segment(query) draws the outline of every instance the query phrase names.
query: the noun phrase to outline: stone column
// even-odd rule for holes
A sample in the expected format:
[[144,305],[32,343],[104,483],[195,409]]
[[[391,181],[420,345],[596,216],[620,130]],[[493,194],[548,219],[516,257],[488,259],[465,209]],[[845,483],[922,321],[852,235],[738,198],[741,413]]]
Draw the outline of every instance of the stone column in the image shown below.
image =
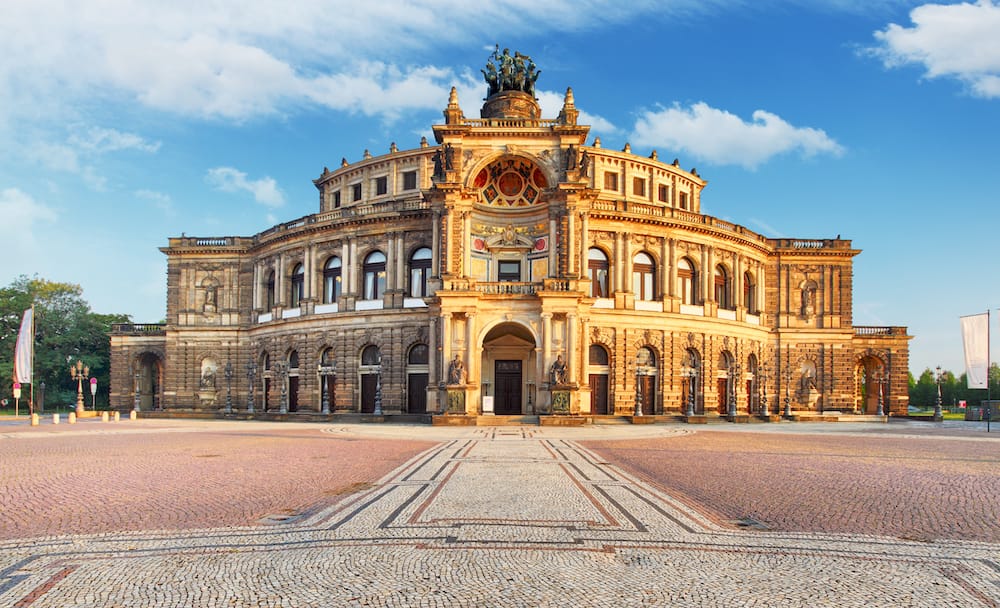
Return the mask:
[[480,378],[476,353],[477,348],[476,333],[476,316],[475,312],[466,312],[466,368],[470,384],[474,377],[478,383]]
[[577,314],[568,313],[566,317],[566,365],[570,372],[568,376],[571,379],[577,377],[579,372],[577,363],[579,358],[576,354],[577,344]]
[[285,257],[283,253],[279,255],[276,268],[275,304],[284,307],[286,302],[285,285]]
[[549,363],[551,357],[552,333],[552,313],[542,313],[541,316],[543,323],[542,348],[542,361],[540,368],[542,371],[542,377],[547,383],[548,379],[545,375],[546,367]]
[[743,261],[742,256],[738,254],[734,254],[732,290],[734,290],[732,297],[737,309],[741,309],[745,307],[744,295],[744,291]]
[[252,308],[256,310],[261,308],[260,293],[261,292],[260,285],[260,265],[259,261],[254,261],[252,268],[252,287],[251,285]]
[[397,262],[397,289],[405,291],[407,282],[406,279],[404,244],[404,237],[402,233],[397,235],[396,242],[397,252],[396,256]]
[[672,297],[678,297],[681,295],[676,292],[677,288],[677,267],[676,240],[671,237],[668,241],[668,253],[667,258],[669,262],[669,269],[667,290],[666,292]]
[[701,256],[702,266],[701,271],[699,274],[700,284],[694,287],[700,292],[702,304],[709,302],[710,300],[708,287],[710,283],[713,273],[710,264],[710,259],[709,252],[707,247],[702,246]]
[[385,288],[386,292],[390,292],[395,289],[397,283],[396,268],[396,252],[395,241],[396,237],[395,233],[388,233],[384,251],[386,259],[385,267],[386,271],[386,284]]
[[566,256],[568,268],[566,270],[569,275],[573,274],[573,268],[575,259],[576,225],[575,213],[569,211],[567,219],[567,238],[564,239],[565,246],[567,247],[567,254]]
[[462,259],[462,269],[461,276],[466,277],[470,277],[471,261],[471,248],[469,245],[469,240],[471,232],[471,213],[467,211],[463,213],[462,232],[461,239],[463,256]]
[[549,225],[549,234],[548,277],[558,277],[557,258],[557,247],[562,245],[558,244],[557,235],[557,229],[556,218],[552,216],[550,210]]
[[342,265],[348,269],[349,281],[349,293],[361,299],[358,289],[358,276],[359,272],[357,256],[357,240],[353,237],[349,239],[349,254]]
[[436,387],[439,381],[437,373],[438,354],[437,349],[438,344],[437,327],[436,319],[432,316],[428,322],[428,385],[431,387]]
[[589,259],[589,250],[590,246],[589,239],[589,215],[582,212],[581,217],[581,238],[580,236],[581,250],[579,253],[579,273],[581,278],[589,279],[589,273],[588,269]]
[[449,274],[453,273],[454,267],[453,261],[454,257],[452,237],[454,228],[454,209],[446,211],[444,244],[445,260],[445,267],[442,274]]
[[623,246],[624,237],[621,232],[617,232],[615,236],[615,249],[613,259],[613,264],[615,283],[613,289],[617,292],[621,292],[625,291],[625,277],[626,271],[624,261]]
[[441,328],[442,368],[442,378],[448,365],[452,358],[452,338],[451,315],[450,313],[441,314]]
[[670,278],[673,266],[670,254],[671,254],[670,248],[667,238],[661,241],[659,280],[660,278],[660,288],[659,292],[661,300],[670,294]]

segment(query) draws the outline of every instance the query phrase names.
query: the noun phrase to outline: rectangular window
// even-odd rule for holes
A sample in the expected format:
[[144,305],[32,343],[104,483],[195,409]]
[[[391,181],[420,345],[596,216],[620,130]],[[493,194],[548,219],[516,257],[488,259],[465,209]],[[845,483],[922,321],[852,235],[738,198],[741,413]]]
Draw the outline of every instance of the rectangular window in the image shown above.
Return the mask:
[[645,196],[645,179],[636,176],[633,180],[633,194],[636,196]]
[[403,190],[413,190],[417,188],[417,171],[407,171],[403,173]]
[[375,190],[376,196],[384,195],[387,194],[387,176],[383,176],[375,178]]
[[605,172],[604,177],[604,189],[614,191],[618,191],[618,174],[613,172]]
[[341,192],[336,190],[333,194],[332,208],[336,209],[341,207]]
[[669,195],[668,186],[664,185],[660,185],[658,189],[658,201],[666,203],[669,199]]
[[352,185],[352,200],[356,202],[361,200],[362,196],[362,187],[360,183]]
[[682,209],[688,209],[688,193],[680,193],[679,198],[679,207]]

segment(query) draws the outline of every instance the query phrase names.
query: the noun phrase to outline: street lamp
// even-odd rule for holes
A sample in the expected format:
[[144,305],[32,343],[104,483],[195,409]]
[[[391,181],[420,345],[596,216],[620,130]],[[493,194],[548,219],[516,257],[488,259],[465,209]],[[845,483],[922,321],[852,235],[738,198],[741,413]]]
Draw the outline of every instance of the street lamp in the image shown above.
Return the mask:
[[254,411],[254,397],[255,379],[257,371],[257,366],[253,359],[252,353],[251,356],[246,366],[248,381],[248,389],[247,412],[252,414]]
[[378,416],[382,416],[382,358],[380,351],[378,355],[377,366],[376,387],[375,394],[375,398],[373,415]]
[[694,416],[696,381],[698,371],[693,362],[689,363],[685,363],[681,371],[682,377],[686,378],[688,383],[688,394],[686,416],[690,417]]
[[738,363],[734,366],[732,366],[727,370],[727,374],[729,381],[729,389],[727,392],[727,416],[731,418],[735,418],[736,411],[737,385],[741,375],[741,367]]
[[141,376],[139,372],[137,371],[134,376],[135,378],[134,405],[134,410],[139,412],[141,401],[140,382]]
[[638,361],[636,361],[635,368],[635,380],[636,390],[634,408],[634,416],[638,417],[642,416],[642,399],[641,382],[640,378],[642,374],[641,366]]
[[75,366],[70,366],[71,379],[78,382],[78,386],[76,406],[76,413],[78,417],[84,413],[84,404],[82,388],[82,382],[89,377],[89,366],[84,365],[82,361],[78,359]]
[[767,400],[767,393],[766,386],[767,388],[768,366],[766,360],[761,367],[761,380],[760,384],[762,392],[762,395],[760,407],[760,412],[761,416],[765,417],[769,415],[769,412]]
[[885,415],[884,413],[883,390],[884,377],[883,373],[880,369],[875,371],[875,380],[878,386],[878,398],[876,415],[881,417]]
[[288,412],[287,391],[288,365],[284,362],[280,361],[274,364],[274,371],[279,380],[280,386],[280,393],[279,414],[285,414]]
[[97,386],[98,382],[96,377],[92,377],[90,380],[90,390],[92,397],[92,409],[96,412],[96,398]]
[[232,390],[233,367],[231,361],[227,361],[224,371],[224,375],[227,385],[227,391],[225,409],[225,413],[232,413]]
[[942,409],[942,405],[941,384],[943,377],[943,373],[941,367],[937,365],[936,370],[936,376],[935,378],[937,386],[937,395],[935,405],[934,416],[935,420],[940,420],[943,418]]
[[330,414],[329,377],[336,375],[336,362],[332,361],[330,365],[324,365],[321,362],[318,366],[318,372],[321,378],[322,414]]
[[791,377],[792,375],[790,361],[786,361],[785,374],[785,389],[784,412],[784,416],[789,419],[792,415],[790,403],[790,389]]

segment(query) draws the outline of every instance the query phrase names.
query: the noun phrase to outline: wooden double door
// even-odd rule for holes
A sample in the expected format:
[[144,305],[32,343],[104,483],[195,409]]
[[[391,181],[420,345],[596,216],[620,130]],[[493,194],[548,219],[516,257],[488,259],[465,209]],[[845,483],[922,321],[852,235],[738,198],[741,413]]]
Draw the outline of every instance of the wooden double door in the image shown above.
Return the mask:
[[498,415],[522,415],[522,360],[496,360],[494,374],[496,389],[494,401],[494,412]]

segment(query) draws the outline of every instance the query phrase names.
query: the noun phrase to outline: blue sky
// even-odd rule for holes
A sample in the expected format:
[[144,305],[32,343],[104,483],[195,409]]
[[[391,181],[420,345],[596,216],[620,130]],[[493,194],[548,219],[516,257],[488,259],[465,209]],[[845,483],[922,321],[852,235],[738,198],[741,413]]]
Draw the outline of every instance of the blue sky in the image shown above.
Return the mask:
[[675,158],[708,180],[702,210],[772,237],[847,238],[864,251],[855,260],[854,322],[858,325],[905,325],[911,332],[911,372],[938,365],[963,372],[958,316],[1000,308],[994,237],[1000,225],[1000,3],[993,0],[935,4],[889,0],[724,0],[481,2],[450,0],[420,2],[256,1],[3,0],[0,14],[0,285],[24,274],[80,284],[95,311],[128,313],[137,321],[159,321],[165,314],[165,257],[157,250],[172,236],[248,235],[318,210],[314,180],[325,167],[388,151],[391,143],[410,149],[439,121],[453,84],[466,116],[476,116],[486,89],[479,73],[495,43],[530,54],[542,71],[537,88],[546,115],[555,117],[567,86],[603,146]]

